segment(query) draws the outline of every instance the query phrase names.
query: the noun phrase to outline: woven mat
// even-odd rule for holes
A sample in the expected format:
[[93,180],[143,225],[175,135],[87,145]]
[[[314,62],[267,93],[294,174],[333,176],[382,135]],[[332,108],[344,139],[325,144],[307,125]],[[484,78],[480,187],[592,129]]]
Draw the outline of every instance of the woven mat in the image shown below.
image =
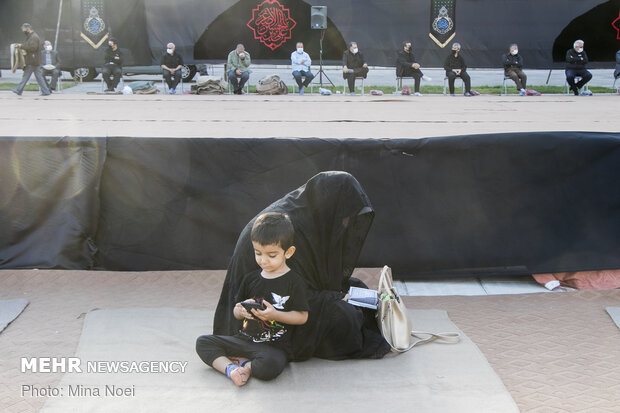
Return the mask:
[[[82,373],[66,373],[58,387],[62,397],[49,398],[42,411],[46,413],[75,411],[92,412],[125,412],[129,411],[174,412],[216,411],[241,412],[257,410],[257,406],[280,411],[315,412],[327,408],[331,411],[375,412],[380,404],[382,411],[458,412],[519,412],[516,405],[500,380],[476,346],[465,335],[459,344],[430,343],[403,354],[391,354],[383,360],[362,360],[330,361],[314,359],[299,363],[291,363],[277,379],[267,382],[252,378],[244,388],[238,388],[229,380],[200,361],[194,351],[195,337],[211,330],[212,311],[171,308],[125,308],[125,309],[91,311],[86,317],[76,356],[81,362]],[[146,361],[187,363],[186,371],[177,373],[147,372],[108,372],[107,362],[141,363]],[[458,331],[443,310],[412,310],[412,315],[420,328]],[[88,362],[106,362],[106,371],[86,372]]]

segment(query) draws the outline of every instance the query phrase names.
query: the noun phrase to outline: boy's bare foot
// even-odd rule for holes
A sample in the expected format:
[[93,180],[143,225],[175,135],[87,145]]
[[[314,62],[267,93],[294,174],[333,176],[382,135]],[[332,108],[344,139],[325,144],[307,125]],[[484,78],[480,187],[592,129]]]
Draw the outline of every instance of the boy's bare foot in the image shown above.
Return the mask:
[[230,372],[230,377],[234,384],[240,387],[246,384],[251,375],[251,371],[249,368],[240,366],[236,368]]

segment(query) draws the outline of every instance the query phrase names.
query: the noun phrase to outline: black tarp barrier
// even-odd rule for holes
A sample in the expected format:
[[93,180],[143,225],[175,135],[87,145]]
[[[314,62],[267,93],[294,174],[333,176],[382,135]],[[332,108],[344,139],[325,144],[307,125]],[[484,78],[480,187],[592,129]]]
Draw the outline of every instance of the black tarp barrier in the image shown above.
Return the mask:
[[534,273],[620,268],[620,134],[581,132],[550,132],[477,135],[421,139],[210,139],[158,138],[44,139],[1,138],[0,190],[0,268],[86,268],[124,270],[225,269],[241,229],[256,213],[322,170],[343,170],[355,175],[369,196],[377,214],[357,266],[378,267],[388,263],[401,279],[419,276]]
[[[586,50],[592,62],[590,67],[613,68],[616,51],[620,49],[620,0],[341,0],[334,2],[319,0],[176,0],[96,0],[103,4],[106,25],[127,55],[127,65],[158,65],[168,42],[173,41],[187,64],[208,60],[222,62],[238,42],[243,42],[252,56],[265,63],[286,63],[298,40],[304,41],[315,64],[319,61],[318,50],[321,31],[309,29],[309,6],[327,6],[328,27],[324,44],[324,59],[327,64],[340,64],[344,43],[356,41],[370,65],[395,66],[396,53],[404,40],[412,41],[414,53],[423,67],[442,67],[453,40],[462,43],[462,54],[471,68],[501,68],[501,55],[507,52],[510,44],[517,42],[527,68],[563,68],[564,54],[578,38],[586,40]],[[8,44],[23,40],[19,25],[28,20],[42,37],[53,38],[56,28],[59,0],[2,0],[0,4],[0,67],[8,68]],[[84,29],[83,6],[87,0],[64,0],[58,50],[65,68],[101,65],[101,56],[79,35]],[[280,27],[292,28],[290,33],[282,32],[287,40],[271,50],[253,31],[253,11],[261,5],[277,4],[288,11],[279,18]],[[448,31],[447,44],[442,48],[430,37],[438,3],[453,5],[454,14],[447,16],[454,25],[454,32]],[[278,29],[273,25],[266,25],[265,31]]]

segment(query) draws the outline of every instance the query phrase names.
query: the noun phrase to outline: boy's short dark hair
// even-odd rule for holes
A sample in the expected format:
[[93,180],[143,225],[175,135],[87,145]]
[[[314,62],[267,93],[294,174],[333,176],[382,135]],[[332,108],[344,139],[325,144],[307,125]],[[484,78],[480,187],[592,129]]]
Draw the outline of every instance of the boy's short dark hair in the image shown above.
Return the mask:
[[286,251],[293,245],[294,237],[294,227],[288,215],[278,212],[269,212],[261,215],[256,219],[252,227],[251,234],[251,240],[262,245],[279,245],[282,249]]

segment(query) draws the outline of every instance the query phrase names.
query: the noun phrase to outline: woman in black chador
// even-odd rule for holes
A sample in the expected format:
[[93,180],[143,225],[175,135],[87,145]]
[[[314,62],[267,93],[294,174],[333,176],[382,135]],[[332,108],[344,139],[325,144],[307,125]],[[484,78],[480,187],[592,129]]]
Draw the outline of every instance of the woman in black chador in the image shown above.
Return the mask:
[[[350,285],[361,286],[361,281],[350,277],[374,217],[374,212],[366,195],[357,180],[346,172],[323,172],[314,176],[304,185],[275,202],[256,215],[272,211],[283,212],[289,215],[295,228],[294,244],[297,252],[287,262],[290,268],[302,275],[307,284],[310,309],[307,324],[297,327],[293,342],[294,353],[293,360],[302,361],[314,356],[333,360],[351,358],[381,358],[391,349],[379,332],[372,312],[349,304],[342,300]],[[233,317],[233,306],[240,300],[236,296],[243,276],[258,268],[249,236],[255,217],[242,231],[236,245],[227,273],[214,318],[214,335],[232,335],[240,330],[240,322]]]

